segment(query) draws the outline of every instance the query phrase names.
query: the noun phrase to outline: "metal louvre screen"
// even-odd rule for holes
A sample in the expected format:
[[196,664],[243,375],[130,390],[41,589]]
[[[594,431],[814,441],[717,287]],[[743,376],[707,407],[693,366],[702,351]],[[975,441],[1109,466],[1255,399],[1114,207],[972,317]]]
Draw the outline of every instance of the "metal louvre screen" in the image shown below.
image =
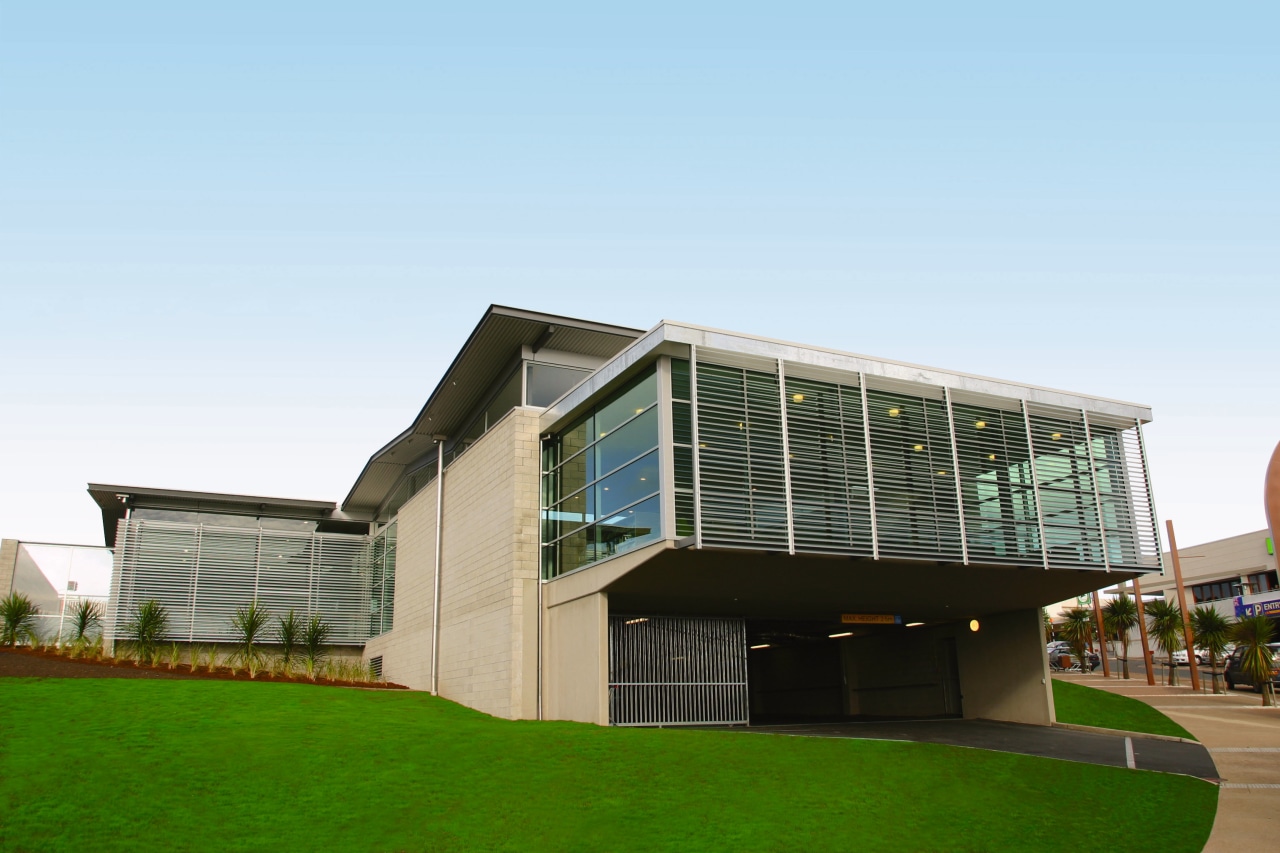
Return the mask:
[[621,726],[723,724],[743,724],[748,720],[747,668],[745,623],[742,619],[611,615],[609,621],[609,724]]
[[110,623],[111,635],[120,639],[136,606],[149,598],[161,602],[170,618],[165,640],[223,642],[234,640],[231,620],[237,610],[255,599],[274,616],[284,615],[291,607],[300,615],[318,614],[331,626],[330,643],[357,645],[368,639],[370,578],[366,561],[368,537],[211,526],[147,520],[123,520],[119,523]]
[[875,503],[880,556],[951,561],[964,559],[947,407],[944,400],[868,388],[866,392],[875,489]]
[[[691,438],[689,405],[677,397],[672,402],[677,517],[695,516],[699,544],[717,547],[1026,567],[1159,570],[1160,545],[1140,423],[1119,416],[1041,404],[1013,398],[818,367],[775,360],[772,372],[765,358],[711,351],[712,361],[694,358]],[[696,495],[697,513],[690,510],[690,498]],[[692,440],[696,457],[683,445]]]
[[797,552],[848,554],[869,557],[873,552],[866,452],[860,387],[788,377],[786,381],[786,402],[795,548]]
[[780,393],[777,375],[746,369],[699,363],[697,370],[697,412],[702,540],[705,544],[788,550],[789,544]]
[[966,538],[970,559],[976,562],[1040,566],[1043,562],[1035,487],[1032,481],[1031,454],[1023,412],[1015,400],[1011,410],[990,405],[952,403],[958,465],[961,477]]
[[1027,415],[1035,458],[1034,466],[1050,567],[1104,568],[1106,564],[1102,547],[1102,538],[1092,471],[1091,448],[1082,413],[1058,411],[1028,404]]

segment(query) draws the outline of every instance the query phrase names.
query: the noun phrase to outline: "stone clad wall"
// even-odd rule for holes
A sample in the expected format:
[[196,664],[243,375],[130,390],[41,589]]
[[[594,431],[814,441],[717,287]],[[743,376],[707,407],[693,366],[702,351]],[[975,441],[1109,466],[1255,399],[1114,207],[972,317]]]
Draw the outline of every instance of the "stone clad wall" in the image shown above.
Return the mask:
[[[506,416],[451,465],[444,474],[439,695],[481,711],[505,718],[531,718],[537,715],[537,617],[540,449],[536,409],[515,409]],[[365,656],[382,655],[385,678],[419,690],[430,688],[431,636],[434,583],[436,487],[433,483],[400,508],[394,630],[369,642]]]

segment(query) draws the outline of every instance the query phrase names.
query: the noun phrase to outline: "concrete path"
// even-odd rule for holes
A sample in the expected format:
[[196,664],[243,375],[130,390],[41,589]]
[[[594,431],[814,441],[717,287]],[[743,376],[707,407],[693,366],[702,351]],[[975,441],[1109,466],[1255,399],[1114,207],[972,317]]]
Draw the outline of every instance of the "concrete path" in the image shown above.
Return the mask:
[[758,726],[734,729],[738,731],[799,736],[876,739],[935,743],[1113,766],[1178,773],[1216,780],[1218,771],[1208,751],[1199,744],[1135,736],[1131,738],[1065,729],[981,720],[942,719],[936,720]]
[[1240,691],[1219,695],[1191,690],[1186,669],[1180,669],[1181,687],[1148,686],[1144,676],[1126,681],[1114,678],[1105,679],[1097,672],[1087,675],[1074,674],[1053,676],[1058,679],[1106,690],[1148,703],[1182,725],[1207,747],[1222,777],[1216,821],[1205,850],[1211,853],[1227,853],[1274,848],[1280,835],[1280,708],[1262,708],[1260,694]]

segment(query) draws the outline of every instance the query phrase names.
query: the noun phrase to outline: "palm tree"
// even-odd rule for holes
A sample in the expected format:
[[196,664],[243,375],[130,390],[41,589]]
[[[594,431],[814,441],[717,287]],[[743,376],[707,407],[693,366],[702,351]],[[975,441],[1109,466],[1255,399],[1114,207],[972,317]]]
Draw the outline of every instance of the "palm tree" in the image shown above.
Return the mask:
[[247,607],[238,607],[231,621],[236,635],[233,655],[240,660],[252,679],[256,677],[257,671],[261,668],[263,661],[262,651],[258,646],[266,634],[269,618],[268,612],[260,607],[256,599],[251,601]]
[[1093,625],[1091,612],[1083,608],[1073,608],[1064,614],[1065,620],[1059,631],[1064,636],[1079,664],[1082,673],[1089,671],[1088,652],[1088,646],[1093,634]]
[[1107,602],[1103,609],[1105,628],[1118,636],[1123,675],[1124,680],[1130,678],[1128,654],[1128,632],[1139,623],[1136,603],[1122,591],[1119,596]]
[[1203,605],[1194,608],[1191,614],[1191,621],[1195,646],[1209,652],[1213,694],[1220,694],[1225,692],[1219,681],[1220,676],[1219,665],[1229,639],[1232,626],[1230,622],[1213,608]]
[[14,646],[34,636],[36,618],[41,610],[24,593],[12,592],[0,601],[0,617],[3,623],[0,629],[0,645]]
[[1170,686],[1178,686],[1178,679],[1173,654],[1184,646],[1182,613],[1179,607],[1164,599],[1158,599],[1147,604],[1145,610],[1151,621],[1149,633],[1168,656],[1169,677],[1166,683]]
[[1264,706],[1275,706],[1275,701],[1272,675],[1275,659],[1267,644],[1272,640],[1274,628],[1269,618],[1263,615],[1240,618],[1232,628],[1232,637],[1244,651],[1240,661],[1241,670],[1257,685],[1261,685]]

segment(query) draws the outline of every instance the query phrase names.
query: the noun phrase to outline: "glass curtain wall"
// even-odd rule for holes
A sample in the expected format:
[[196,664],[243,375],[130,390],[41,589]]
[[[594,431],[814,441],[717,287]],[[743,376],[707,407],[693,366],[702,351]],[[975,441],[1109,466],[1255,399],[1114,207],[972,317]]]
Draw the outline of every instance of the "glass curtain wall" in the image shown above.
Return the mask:
[[370,583],[369,608],[370,618],[369,637],[378,636],[393,628],[394,608],[397,522],[393,521],[384,527],[371,541],[365,551],[364,568]]
[[661,537],[659,486],[659,421],[656,368],[652,366],[646,372],[544,444],[542,509],[544,576],[552,577],[627,551]]

